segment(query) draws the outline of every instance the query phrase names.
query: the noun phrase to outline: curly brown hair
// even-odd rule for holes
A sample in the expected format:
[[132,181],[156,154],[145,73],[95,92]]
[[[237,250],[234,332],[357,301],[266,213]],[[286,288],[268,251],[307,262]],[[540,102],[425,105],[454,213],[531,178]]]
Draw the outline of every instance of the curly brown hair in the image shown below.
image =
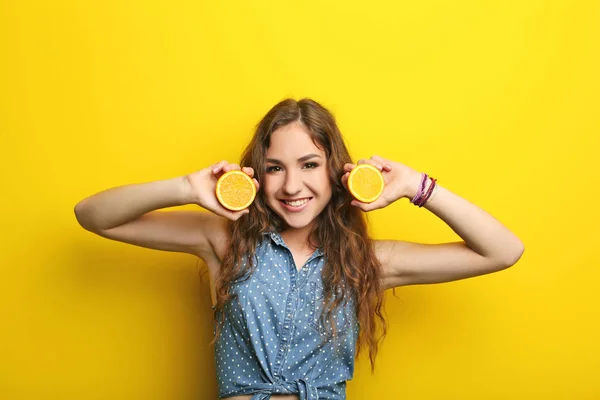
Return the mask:
[[[296,121],[300,122],[308,129],[316,146],[325,151],[332,194],[331,200],[317,218],[309,235],[309,241],[312,246],[322,248],[326,260],[322,273],[325,300],[324,318],[328,320],[335,337],[334,311],[342,304],[350,300],[356,305],[356,316],[359,327],[357,353],[364,347],[368,347],[372,370],[376,358],[379,342],[385,336],[386,326],[383,314],[383,293],[380,285],[381,265],[375,254],[364,214],[360,209],[350,205],[351,197],[341,182],[344,165],[352,162],[341,133],[331,112],[312,99],[286,99],[274,106],[259,123],[252,139],[243,153],[240,165],[254,168],[256,178],[260,183],[266,172],[265,154],[270,145],[271,134],[279,128]],[[256,198],[250,207],[250,213],[229,224],[231,239],[230,250],[224,258],[216,282],[216,303],[215,310],[216,330],[215,341],[219,334],[224,318],[222,311],[226,303],[231,299],[230,284],[252,272],[252,260],[258,243],[264,233],[272,231],[280,232],[285,228],[282,219],[268,207],[263,191],[258,191]]]

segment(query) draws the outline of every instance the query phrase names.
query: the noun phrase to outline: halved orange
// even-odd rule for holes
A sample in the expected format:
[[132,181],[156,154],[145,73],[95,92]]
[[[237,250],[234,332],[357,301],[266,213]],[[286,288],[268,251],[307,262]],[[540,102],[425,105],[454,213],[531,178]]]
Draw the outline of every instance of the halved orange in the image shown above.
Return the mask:
[[256,194],[256,187],[252,179],[247,174],[240,170],[233,170],[223,174],[217,181],[216,188],[216,196],[219,202],[226,208],[232,211],[238,211],[249,207],[255,198]]
[[378,199],[382,193],[384,188],[384,179],[382,173],[375,167],[369,164],[359,164],[351,171],[347,182],[348,188],[352,195],[359,201],[366,203],[371,203]]

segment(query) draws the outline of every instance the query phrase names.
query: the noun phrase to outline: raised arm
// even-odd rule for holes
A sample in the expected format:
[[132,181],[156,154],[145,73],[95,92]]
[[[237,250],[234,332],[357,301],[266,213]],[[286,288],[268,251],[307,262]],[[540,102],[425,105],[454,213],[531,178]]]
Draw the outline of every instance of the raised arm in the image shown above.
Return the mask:
[[[495,218],[484,210],[437,184],[428,202],[423,206],[445,222],[463,240],[449,243],[431,244],[417,243],[398,240],[375,241],[375,250],[378,258],[382,264],[382,287],[386,289],[405,285],[439,283],[452,281],[490,273],[510,267],[518,261],[524,250],[524,246],[517,236]],[[386,184],[383,194],[377,201],[369,204],[353,201],[353,204],[365,211],[369,211],[384,207],[402,198],[412,198],[417,194],[421,181],[421,174],[402,164],[375,156],[368,160],[360,160],[376,166],[382,171]],[[346,184],[349,171],[353,168],[355,164],[348,164],[342,182]],[[433,183],[429,180],[424,191]]]
[[[248,211],[232,212],[225,209],[218,202],[214,193],[216,181],[221,174],[240,167],[223,161],[212,166],[185,176],[152,182],[126,185],[105,190],[82,200],[75,207],[75,214],[78,221],[83,228],[106,238],[152,249],[190,253],[203,258],[224,251],[217,246],[224,244],[227,219],[237,219]],[[198,211],[158,211],[162,209],[186,204],[196,204],[212,212]],[[244,172],[253,175],[252,169],[244,167]]]
[[463,240],[449,243],[428,244],[394,240],[375,242],[376,253],[383,266],[383,288],[389,288],[407,285],[449,282],[496,272],[514,265],[520,258],[524,250],[522,242],[507,228],[487,212],[443,187],[438,185],[434,196],[424,206],[446,223]]

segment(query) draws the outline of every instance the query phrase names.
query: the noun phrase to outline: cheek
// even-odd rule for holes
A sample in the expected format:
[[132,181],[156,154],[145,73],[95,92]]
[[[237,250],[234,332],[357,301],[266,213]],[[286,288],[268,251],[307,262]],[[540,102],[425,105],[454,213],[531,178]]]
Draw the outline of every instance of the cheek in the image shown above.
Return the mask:
[[324,194],[328,194],[329,196],[332,192],[331,182],[330,182],[328,174],[324,173],[326,174],[321,174],[318,178],[319,185],[320,191]]
[[277,188],[277,178],[271,175],[266,175],[263,180],[262,187],[264,194],[268,196],[272,195],[276,192]]

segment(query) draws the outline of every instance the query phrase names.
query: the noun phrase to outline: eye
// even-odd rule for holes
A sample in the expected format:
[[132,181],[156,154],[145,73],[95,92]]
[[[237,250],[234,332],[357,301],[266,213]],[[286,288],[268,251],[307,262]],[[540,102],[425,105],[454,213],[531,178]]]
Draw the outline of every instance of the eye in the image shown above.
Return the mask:
[[305,169],[313,169],[319,166],[317,165],[319,164],[312,162],[308,162],[310,163],[306,163],[304,166]]
[[282,169],[278,166],[269,166],[271,167],[267,167],[266,172],[269,173],[278,172]]

